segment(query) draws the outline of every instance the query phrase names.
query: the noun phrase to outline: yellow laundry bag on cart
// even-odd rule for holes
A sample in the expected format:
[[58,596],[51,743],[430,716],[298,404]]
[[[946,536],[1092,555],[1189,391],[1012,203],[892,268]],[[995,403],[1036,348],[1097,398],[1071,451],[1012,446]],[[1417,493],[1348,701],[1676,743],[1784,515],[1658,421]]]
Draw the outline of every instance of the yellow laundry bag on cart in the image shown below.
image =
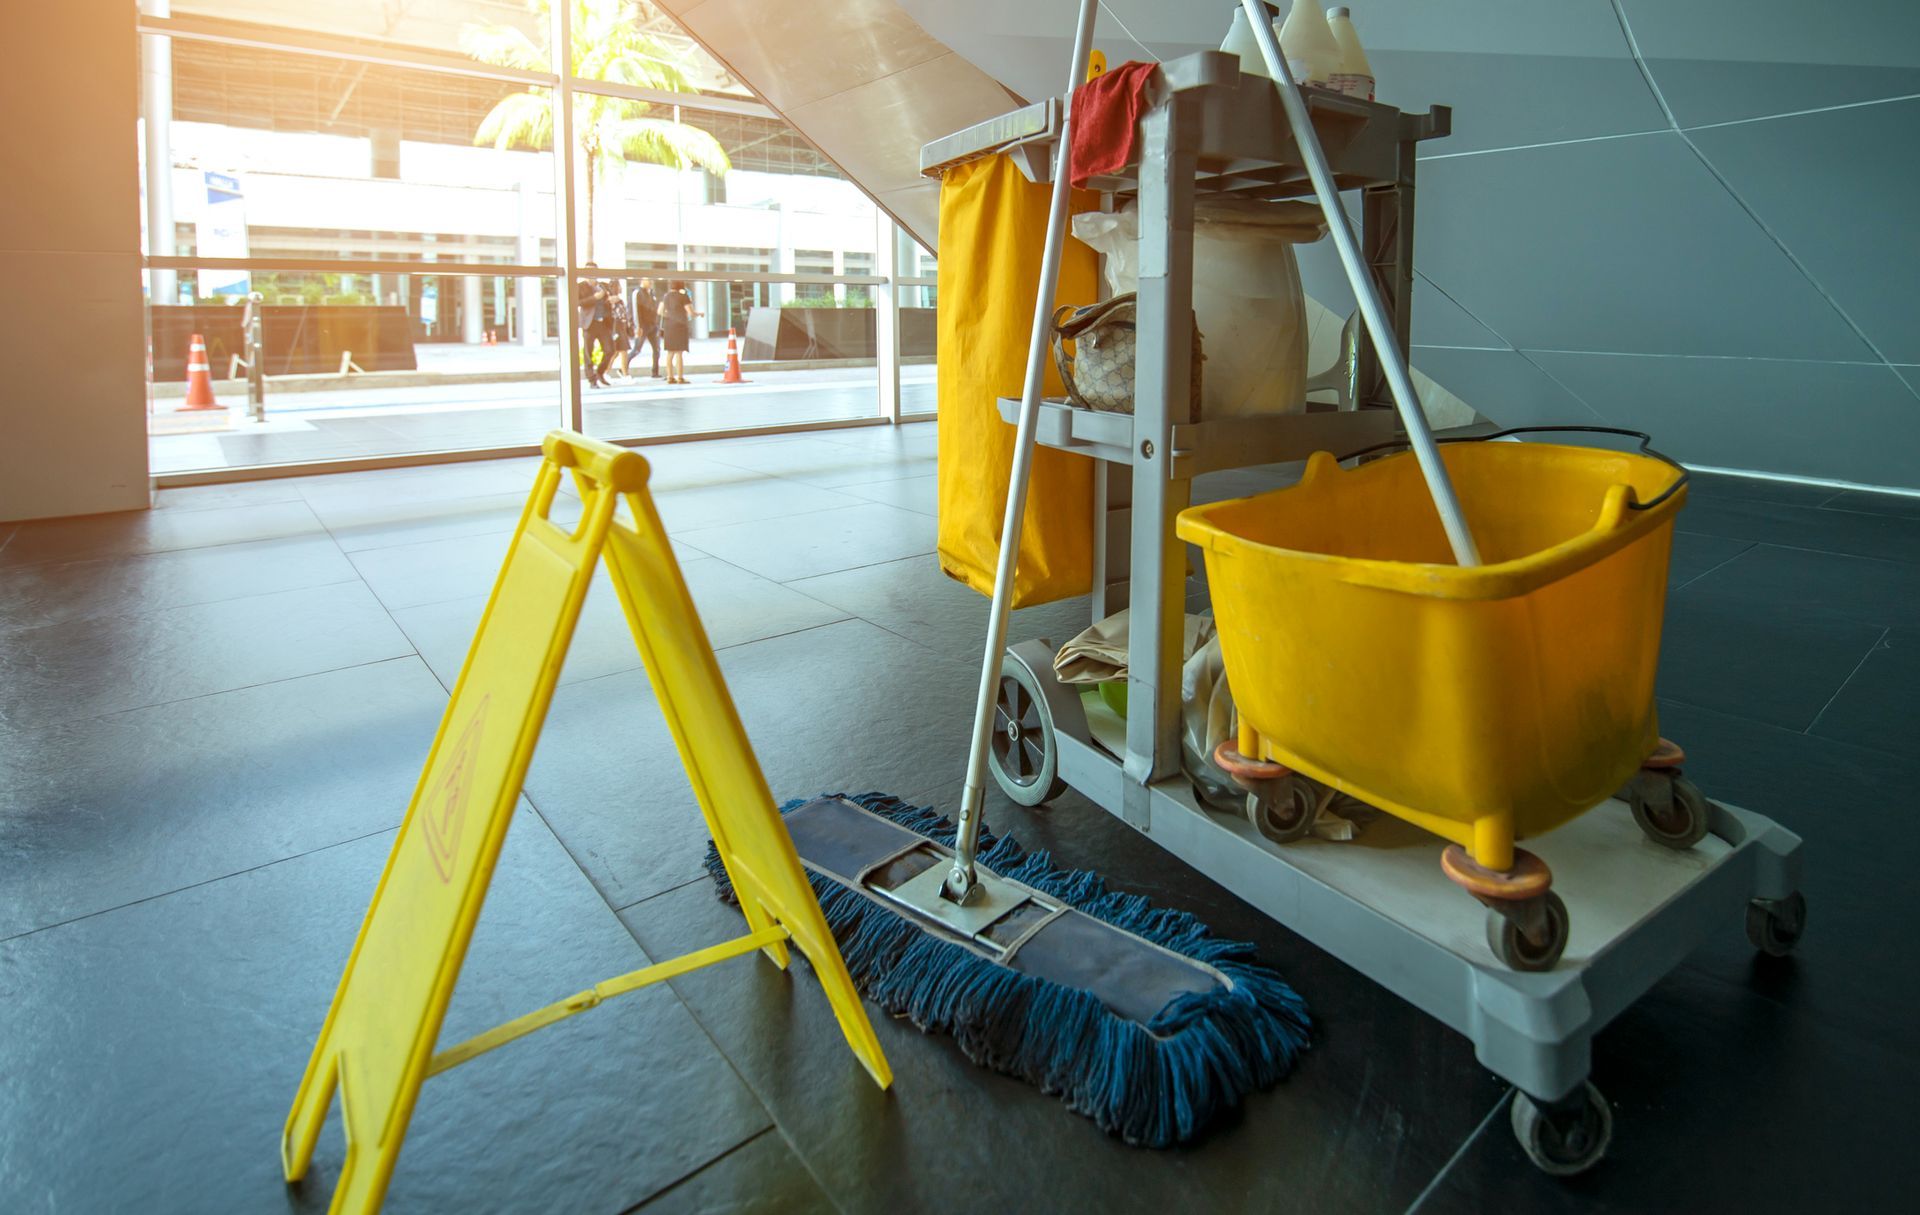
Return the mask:
[[[1013,161],[998,155],[960,165],[943,176],[938,267],[938,551],[943,571],[984,595],[992,595],[1016,430],[999,417],[997,398],[1021,396],[1036,287],[1044,248],[1050,187],[1028,181]],[[1027,606],[1088,593],[1092,578],[1092,463],[1089,458],[1042,447],[1035,450],[1012,606]],[[1063,251],[1056,303],[1082,305],[1097,300],[1097,259],[1090,248],[1068,237]],[[1064,388],[1049,361],[1043,390],[1049,395],[1064,395]],[[1098,196],[1083,191],[1073,194],[1073,211],[1094,210]]]

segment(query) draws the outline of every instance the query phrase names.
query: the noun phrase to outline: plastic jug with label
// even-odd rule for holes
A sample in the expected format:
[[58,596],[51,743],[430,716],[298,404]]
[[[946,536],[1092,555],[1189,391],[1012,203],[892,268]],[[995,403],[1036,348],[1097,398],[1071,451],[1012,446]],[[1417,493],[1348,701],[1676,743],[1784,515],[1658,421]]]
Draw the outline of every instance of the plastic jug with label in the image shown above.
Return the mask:
[[1330,88],[1348,95],[1367,100],[1374,99],[1375,78],[1352,22],[1349,8],[1341,6],[1327,10],[1327,23],[1340,53],[1337,67],[1330,79]]
[[1341,61],[1341,50],[1329,27],[1326,15],[1317,0],[1295,0],[1293,7],[1280,31],[1281,48],[1290,72],[1298,83],[1327,88]]

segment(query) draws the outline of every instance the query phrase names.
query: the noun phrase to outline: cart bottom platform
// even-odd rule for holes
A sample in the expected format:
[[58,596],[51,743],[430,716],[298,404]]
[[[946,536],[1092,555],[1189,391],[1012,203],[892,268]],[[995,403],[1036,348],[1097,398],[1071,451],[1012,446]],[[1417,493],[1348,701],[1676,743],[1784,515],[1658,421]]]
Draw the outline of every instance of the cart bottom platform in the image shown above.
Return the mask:
[[[1183,777],[1141,786],[1124,773],[1125,724],[1102,703],[1054,680],[1051,646],[1029,641],[1008,651],[1047,706],[1059,779],[1278,921],[1472,1040],[1479,1061],[1520,1089],[1535,1112],[1584,1108],[1591,1038],[1707,939],[1751,925],[1750,912],[1790,899],[1799,890],[1798,837],[1761,815],[1721,804],[1712,806],[1708,836],[1690,849],[1669,849],[1647,840],[1623,802],[1610,801],[1527,845],[1550,864],[1574,926],[1565,951],[1555,968],[1535,974],[1509,970],[1494,959],[1486,943],[1484,911],[1443,875],[1437,858],[1446,841],[1382,812],[1354,840],[1338,843],[1309,839],[1283,845],[1266,840],[1244,817],[1203,808]],[[1516,1107],[1515,1123],[1524,1140],[1526,1110]]]

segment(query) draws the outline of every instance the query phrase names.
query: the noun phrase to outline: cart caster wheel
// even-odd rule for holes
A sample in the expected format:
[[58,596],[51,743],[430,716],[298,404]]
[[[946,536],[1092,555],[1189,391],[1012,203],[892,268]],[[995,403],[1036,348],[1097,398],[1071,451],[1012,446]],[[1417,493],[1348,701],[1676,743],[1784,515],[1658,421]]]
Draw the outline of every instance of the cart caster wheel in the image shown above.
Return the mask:
[[1485,926],[1489,945],[1497,960],[1511,969],[1524,972],[1549,971],[1562,956],[1570,934],[1570,918],[1565,904],[1556,893],[1549,891],[1533,898],[1490,906]]
[[1302,838],[1310,833],[1317,817],[1318,800],[1312,787],[1296,776],[1290,776],[1275,782],[1271,793],[1249,792],[1246,799],[1246,812],[1249,820],[1264,837],[1276,843],[1288,843]]
[[1048,704],[1024,665],[1010,657],[1003,659],[1001,679],[995,709],[989,768],[1002,791],[1015,804],[1031,807],[1041,805],[1059,796],[1067,787],[1058,774],[1058,750],[1054,724]]
[[[1628,800],[1633,818],[1650,841],[1677,850],[1690,848],[1706,836],[1710,815],[1710,806],[1704,794],[1686,777],[1651,774],[1630,786]],[[1657,784],[1664,784],[1666,789],[1658,789]]]
[[1572,1176],[1588,1170],[1604,1156],[1611,1140],[1612,1116],[1606,1101],[1590,1081],[1573,1097],[1579,1101],[1578,1107],[1564,1112],[1556,1109],[1544,1109],[1524,1093],[1515,1091],[1510,1111],[1511,1124],[1517,1140],[1529,1159],[1545,1173],[1556,1176]]
[[1748,937],[1757,950],[1772,957],[1785,957],[1794,950],[1804,930],[1806,919],[1806,901],[1802,893],[1796,891],[1785,898],[1776,900],[1752,899],[1747,910],[1746,925]]

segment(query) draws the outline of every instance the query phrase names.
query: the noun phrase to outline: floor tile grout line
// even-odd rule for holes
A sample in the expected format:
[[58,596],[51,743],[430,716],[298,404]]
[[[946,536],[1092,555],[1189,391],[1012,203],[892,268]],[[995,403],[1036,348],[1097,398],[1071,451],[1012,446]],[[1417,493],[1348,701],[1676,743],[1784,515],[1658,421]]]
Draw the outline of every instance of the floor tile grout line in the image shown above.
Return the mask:
[[1823,716],[1840,697],[1886,640],[1891,631],[1890,627],[1882,626],[1880,634],[1870,645],[1843,682],[1807,725],[1799,733],[1811,736],[1813,731]]
[[[135,562],[178,554],[234,548],[255,544],[276,544],[324,536],[337,547],[337,543],[322,524],[315,531],[231,541],[214,544],[79,557],[69,560],[34,561],[4,567],[5,571],[63,569],[84,565]],[[0,548],[5,548],[5,542],[0,542]]]
[[710,879],[703,874],[677,883],[671,886],[646,895],[627,904],[615,907],[609,903],[609,908],[617,914],[623,914],[654,900]]
[[356,571],[353,577],[210,599],[197,599],[128,611],[111,609],[16,625],[0,624],[0,637],[41,628],[64,627],[112,617],[140,618],[182,609],[236,603],[249,599],[347,585],[363,581]]
[[[313,531],[249,537],[245,539],[228,540],[210,544],[189,544],[163,548],[98,554],[93,556],[65,559],[35,560],[9,563],[0,569],[15,570],[77,564],[93,561],[123,561],[174,553],[235,547],[239,545],[271,542],[296,539],[306,535],[331,535],[315,515]],[[50,523],[67,522],[66,518],[45,521]],[[285,501],[261,505],[288,505]],[[77,518],[90,518],[98,516],[80,516]],[[299,505],[307,507],[303,501]]]
[[0,938],[0,944],[10,943],[41,933],[172,896],[327,851],[361,842],[382,835],[397,832],[400,828],[397,824],[269,860],[226,873],[96,910]]
[[[1745,542],[1752,546],[1762,546],[1791,551],[1908,567],[1920,566],[1920,556],[1911,559],[1898,557],[1871,555],[1785,543],[1773,540],[1752,540],[1744,536],[1688,530],[1686,534],[1711,538]],[[1857,515],[1876,519],[1905,521],[1899,516],[1834,510],[1828,513]],[[1754,500],[1763,505],[1792,505]],[[1823,508],[1805,507],[1797,509],[1818,510]]]
[[[860,617],[851,614],[843,618],[804,627],[765,637],[748,639],[725,646],[712,648],[716,654],[725,653],[733,649],[825,628],[829,628],[854,621],[861,621]],[[556,687],[556,692],[561,688],[572,689],[619,676],[630,674],[642,666],[635,666],[567,682]]]
[[[1906,520],[1910,519],[1914,516],[1836,506],[1823,503],[1813,508],[1835,514],[1840,514],[1864,518]],[[1889,558],[1864,558],[1871,560],[1898,560]],[[1842,494],[1853,491],[1841,491]]]
[[808,575],[782,582],[776,581],[777,585],[792,587],[797,583],[832,577],[855,570],[873,569],[881,566],[899,564],[921,560],[930,556],[937,557],[937,549],[922,553],[910,554],[906,556],[850,567],[846,570],[838,570],[817,574]]
[[1509,1086],[1496,1101],[1487,1113],[1430,1180],[1427,1185],[1406,1209],[1405,1215],[1414,1215],[1419,1209],[1437,1190],[1448,1174],[1491,1123],[1499,1112],[1518,1091]]
[[753,1143],[771,1133],[778,1133],[778,1128],[769,1111],[768,1124],[686,1172],[670,1180],[639,1201],[622,1209],[621,1215],[639,1215],[651,1204]]
[[[621,917],[621,912],[610,905],[591,875],[530,792],[526,788],[523,780],[518,796],[520,800],[524,800],[569,861],[573,863],[584,881],[632,941],[642,957],[650,963],[657,961],[640,940],[638,935]],[[777,1128],[778,1122],[767,1102],[749,1082],[746,1077],[701,1020],[693,1007],[678,990],[673,979],[661,984],[708,1040],[714,1051],[725,1063],[744,1089],[759,1107],[767,1121],[767,1126],[743,1142],[747,1142],[768,1130]],[[687,1178],[682,1177],[642,1200],[641,1206],[650,1201]],[[737,1144],[726,1152],[720,1153],[722,1157],[743,1145]],[[684,888],[690,882],[676,888]],[[701,1171],[696,1168],[693,1173]]]
[[1682,583],[1669,589],[1667,593],[1673,595],[1742,556],[1757,547],[1758,542],[1747,541],[1739,550]]
[[[263,498],[250,501],[233,501],[205,506],[167,505],[154,504],[147,508],[147,513],[153,514],[184,515],[224,509],[243,509],[284,504],[288,502],[305,501],[297,489],[292,491],[292,496],[283,498]],[[270,484],[274,482],[242,482],[213,482],[207,485],[172,487],[155,491],[155,496],[190,489],[227,489],[237,485]],[[283,482],[300,478],[279,478],[275,481]]]
[[425,660],[410,647],[407,652],[364,661],[226,688],[219,689],[190,696],[109,710],[99,713],[79,715],[44,724],[55,724],[94,720],[103,720],[126,714],[190,703],[198,700],[262,688],[335,673],[414,659],[426,666]]
[[[698,547],[689,537],[700,533],[738,527],[763,525],[820,514],[860,507],[878,506],[921,518],[931,517],[903,507],[894,506],[890,503],[873,499],[862,498],[852,495],[843,495],[850,499],[845,504],[793,512],[762,518],[738,520],[730,523],[708,524],[693,528],[681,529],[681,535],[670,534],[670,538],[691,547]],[[819,491],[826,488],[818,486],[806,486]],[[806,484],[799,481],[791,484]]]
[[[902,556],[804,575],[785,580],[770,578],[763,574],[757,575],[784,587],[796,582],[806,581],[810,579],[827,577],[899,562],[935,555],[938,549],[930,549],[925,551],[908,554]],[[887,505],[881,502],[874,505]],[[923,519],[928,516],[916,516]],[[903,512],[917,514],[916,512]]]
[[[779,1121],[767,1099],[727,1052],[696,1009],[680,992],[678,983],[688,975],[667,979],[663,985],[709,1042],[715,1053],[727,1066],[767,1119],[769,1129],[779,1129]],[[629,925],[614,912],[616,919],[627,932],[643,956],[651,960],[652,956]],[[824,1184],[804,1157],[796,1151],[795,1155],[807,1169],[823,1193],[828,1192]]]

